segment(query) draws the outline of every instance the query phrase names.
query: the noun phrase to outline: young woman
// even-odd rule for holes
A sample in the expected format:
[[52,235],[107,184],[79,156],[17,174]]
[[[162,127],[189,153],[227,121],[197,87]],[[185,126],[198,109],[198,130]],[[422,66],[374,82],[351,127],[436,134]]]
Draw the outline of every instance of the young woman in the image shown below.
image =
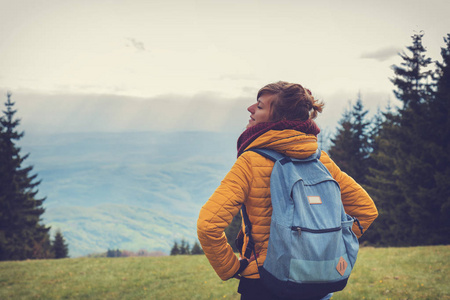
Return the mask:
[[[248,107],[250,118],[246,129],[238,139],[238,159],[215,192],[201,209],[197,225],[199,240],[205,253],[213,268],[223,281],[234,277],[240,279],[239,290],[242,299],[281,299],[267,290],[260,282],[257,265],[254,259],[237,258],[227,240],[223,230],[228,226],[244,203],[252,226],[252,233],[259,266],[263,264],[266,256],[268,244],[272,211],[270,192],[270,177],[274,162],[252,151],[244,151],[251,148],[269,148],[291,157],[302,159],[311,156],[318,149],[317,136],[321,132],[313,120],[322,109],[324,105],[313,98],[310,91],[300,85],[280,81],[265,86],[259,90],[256,103]],[[377,210],[372,200],[365,190],[335,164],[323,150],[320,159],[340,186],[342,200],[346,213],[358,219],[365,231],[378,215]],[[358,237],[362,234],[355,223],[353,230]],[[244,236],[243,250],[245,251],[249,238]]]

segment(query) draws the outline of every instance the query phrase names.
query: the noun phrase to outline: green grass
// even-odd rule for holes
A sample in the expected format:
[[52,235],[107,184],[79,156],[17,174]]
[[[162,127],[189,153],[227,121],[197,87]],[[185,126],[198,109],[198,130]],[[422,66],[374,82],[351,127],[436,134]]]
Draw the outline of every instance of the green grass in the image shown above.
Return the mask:
[[[88,258],[65,259],[59,260],[42,260],[7,262],[0,262],[0,299],[239,299],[237,292],[238,281],[233,279],[223,283],[214,272],[204,256],[177,256],[171,257]],[[395,248],[362,248],[355,269],[345,290],[334,295],[332,299],[450,299],[450,285],[448,284],[450,272],[450,246],[435,246],[431,247]]]
[[362,248],[359,254],[355,269],[351,276],[349,283],[343,291],[335,294],[334,299],[434,299],[450,299],[450,286],[449,282],[450,270],[450,246],[432,246],[428,247],[394,248]]

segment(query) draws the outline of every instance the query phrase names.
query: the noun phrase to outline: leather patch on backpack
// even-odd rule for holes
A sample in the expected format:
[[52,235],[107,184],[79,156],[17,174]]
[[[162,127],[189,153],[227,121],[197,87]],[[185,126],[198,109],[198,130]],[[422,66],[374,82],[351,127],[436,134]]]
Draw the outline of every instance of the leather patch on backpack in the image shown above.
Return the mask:
[[348,264],[342,256],[341,256],[338,263],[336,267],[336,269],[342,277],[343,275],[344,277],[345,271],[347,268]]
[[321,200],[320,196],[307,196],[308,199],[310,204],[322,204],[322,200]]

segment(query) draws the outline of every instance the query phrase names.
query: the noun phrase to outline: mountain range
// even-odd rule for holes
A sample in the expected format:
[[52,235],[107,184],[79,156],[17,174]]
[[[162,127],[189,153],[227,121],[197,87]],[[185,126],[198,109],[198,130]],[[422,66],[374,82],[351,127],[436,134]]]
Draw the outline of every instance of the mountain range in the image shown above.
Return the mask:
[[192,245],[196,240],[196,222],[200,208],[204,204],[234,163],[236,156],[236,133],[194,132],[121,132],[119,133],[71,133],[47,135],[38,133],[25,138],[21,144],[22,152],[31,154],[23,164],[34,166],[33,172],[38,174],[38,180],[42,180],[39,186],[38,197],[46,197],[44,204],[46,210],[42,217],[43,223],[52,228],[52,234],[56,229],[60,229],[69,246],[69,256],[74,257],[116,249],[135,251],[142,249],[169,253],[174,242],[184,239]]

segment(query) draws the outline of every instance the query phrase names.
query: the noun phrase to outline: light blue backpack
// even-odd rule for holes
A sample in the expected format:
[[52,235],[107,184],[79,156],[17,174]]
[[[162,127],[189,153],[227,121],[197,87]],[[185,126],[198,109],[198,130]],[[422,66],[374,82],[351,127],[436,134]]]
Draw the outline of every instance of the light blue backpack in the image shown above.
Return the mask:
[[[361,231],[363,230],[356,218],[346,215],[341,199],[341,194],[339,185],[332,177],[328,170],[319,160],[321,152],[319,149],[311,156],[305,159],[297,159],[288,157],[269,149],[249,149],[275,162],[271,175],[270,184],[271,199],[273,208],[267,254],[264,264],[258,266],[261,279],[273,294],[278,296],[298,299],[316,297],[321,297],[329,293],[341,290],[345,287],[351,272],[355,264],[359,247],[358,239],[352,230],[353,223],[357,222]],[[251,224],[247,214],[245,206],[242,207],[246,233],[251,241],[244,254],[248,258],[255,252],[253,240],[251,236]]]

